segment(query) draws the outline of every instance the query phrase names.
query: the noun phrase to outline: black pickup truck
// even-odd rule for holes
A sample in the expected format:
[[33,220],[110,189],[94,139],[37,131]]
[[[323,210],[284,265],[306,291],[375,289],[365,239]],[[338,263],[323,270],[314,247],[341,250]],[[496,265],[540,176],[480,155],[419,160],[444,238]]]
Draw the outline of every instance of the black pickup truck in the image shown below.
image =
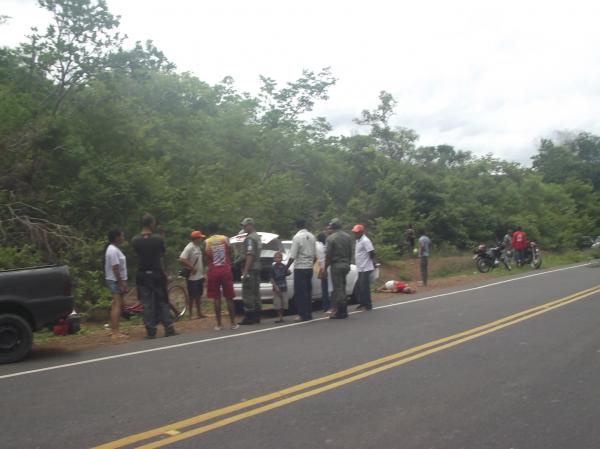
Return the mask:
[[72,284],[67,266],[45,266],[40,267],[0,271],[0,363],[8,363],[18,361],[27,355],[31,348],[33,338],[32,332],[48,326],[69,315],[73,310]]

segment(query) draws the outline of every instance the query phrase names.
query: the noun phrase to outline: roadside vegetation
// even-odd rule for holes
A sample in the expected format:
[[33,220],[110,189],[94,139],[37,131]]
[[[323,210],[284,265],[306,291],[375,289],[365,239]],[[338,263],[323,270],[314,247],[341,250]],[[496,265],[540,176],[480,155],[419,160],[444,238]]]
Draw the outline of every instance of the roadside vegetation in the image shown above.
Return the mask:
[[[399,275],[409,275],[401,261],[407,256],[401,233],[409,223],[426,228],[438,251],[453,258],[431,274],[440,278],[470,271],[468,252],[479,243],[491,243],[518,224],[544,250],[544,267],[578,261],[579,245],[600,234],[600,137],[584,131],[565,133],[542,139],[530,167],[488,156],[480,157],[449,145],[419,146],[417,131],[390,125],[397,105],[392,95],[382,90],[377,108],[363,111],[354,121],[363,130],[362,134],[331,136],[331,125],[323,118],[309,116],[316,102],[326,101],[337,80],[329,68],[303,71],[297,79],[282,85],[264,75],[257,95],[239,91],[230,76],[212,86],[192,74],[178,72],[173,62],[149,41],[127,46],[119,29],[119,21],[100,0],[39,0],[40,7],[49,11],[55,20],[48,30],[33,30],[18,47],[0,49],[0,269],[64,262],[70,266],[78,311],[90,313],[108,308],[109,295],[102,283],[102,260],[106,231],[121,227],[129,238],[138,231],[138,220],[145,211],[156,216],[165,230],[170,268],[175,271],[177,257],[192,229],[202,229],[207,222],[218,221],[229,236],[239,231],[239,220],[247,215],[257,219],[259,230],[272,231],[289,238],[293,233],[293,220],[302,214],[317,232],[335,215],[346,224],[364,223],[384,263],[397,264]],[[133,254],[126,245],[130,273],[135,270]]]

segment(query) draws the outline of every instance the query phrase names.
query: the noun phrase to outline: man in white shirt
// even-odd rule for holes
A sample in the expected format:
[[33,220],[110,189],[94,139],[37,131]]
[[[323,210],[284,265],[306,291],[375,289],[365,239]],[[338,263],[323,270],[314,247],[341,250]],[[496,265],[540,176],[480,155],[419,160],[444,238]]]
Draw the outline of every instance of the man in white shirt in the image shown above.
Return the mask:
[[374,247],[371,241],[364,233],[364,226],[360,224],[356,224],[352,229],[354,235],[356,240],[355,249],[355,259],[358,275],[358,285],[359,305],[356,310],[363,309],[368,311],[372,309],[371,293],[370,288],[370,277],[375,268],[375,252]]
[[197,312],[198,318],[206,318],[202,312],[201,307],[201,298],[203,294],[204,272],[202,246],[203,238],[205,237],[201,231],[196,230],[191,233],[190,237],[191,241],[186,246],[179,257],[180,264],[189,270],[189,275],[187,279],[189,319],[192,319],[192,314],[193,304],[196,303]]
[[306,221],[303,219],[297,219],[296,224],[298,231],[293,238],[289,257],[286,268],[289,268],[294,261],[294,302],[299,315],[296,321],[307,321],[312,319],[312,288],[313,266],[316,260],[316,237],[306,229]]

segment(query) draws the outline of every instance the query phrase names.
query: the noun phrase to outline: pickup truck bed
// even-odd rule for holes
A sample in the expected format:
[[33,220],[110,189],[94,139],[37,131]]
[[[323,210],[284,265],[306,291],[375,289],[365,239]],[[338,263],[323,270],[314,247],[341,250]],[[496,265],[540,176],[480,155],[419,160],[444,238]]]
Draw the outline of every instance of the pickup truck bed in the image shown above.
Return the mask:
[[71,313],[73,309],[73,299],[71,291],[71,282],[67,266],[46,266],[14,270],[0,271],[0,363],[14,362],[26,356],[32,346],[32,332],[51,324]]

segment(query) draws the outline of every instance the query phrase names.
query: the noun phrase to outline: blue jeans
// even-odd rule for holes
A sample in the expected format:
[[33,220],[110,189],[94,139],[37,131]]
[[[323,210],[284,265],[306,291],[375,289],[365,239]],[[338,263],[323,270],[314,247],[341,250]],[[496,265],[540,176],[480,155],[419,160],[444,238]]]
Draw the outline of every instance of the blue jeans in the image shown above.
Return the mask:
[[308,320],[312,319],[312,285],[313,269],[294,269],[294,301],[298,314],[302,320]]
[[373,271],[367,271],[363,272],[358,272],[358,288],[359,304],[368,309],[372,308],[371,294],[370,287],[370,277]]
[[322,307],[325,311],[329,310],[331,306],[330,303],[328,287],[328,278],[323,278],[325,279],[321,279],[322,301]]

